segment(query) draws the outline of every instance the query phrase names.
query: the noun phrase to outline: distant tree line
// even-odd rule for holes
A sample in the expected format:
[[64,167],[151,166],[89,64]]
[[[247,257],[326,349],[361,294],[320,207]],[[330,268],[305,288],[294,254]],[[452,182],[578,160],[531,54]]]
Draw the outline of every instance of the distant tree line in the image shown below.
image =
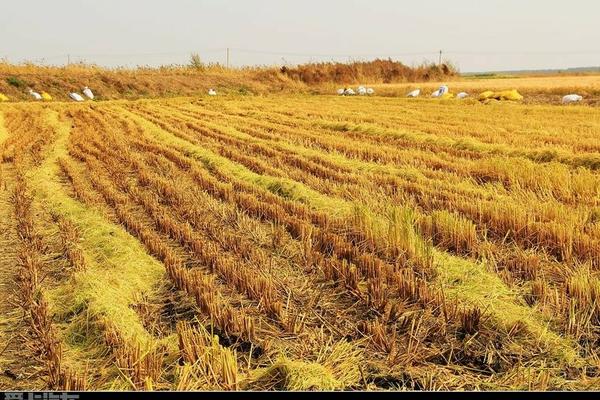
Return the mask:
[[341,84],[350,84],[362,82],[377,82],[386,83],[409,82],[438,80],[457,75],[457,69],[450,64],[424,64],[414,67],[408,66],[400,62],[389,59],[377,59],[369,62],[353,62],[349,63],[331,62],[312,63],[289,67],[285,66],[281,68],[280,72],[293,79],[301,81],[307,84],[319,84],[331,82]]

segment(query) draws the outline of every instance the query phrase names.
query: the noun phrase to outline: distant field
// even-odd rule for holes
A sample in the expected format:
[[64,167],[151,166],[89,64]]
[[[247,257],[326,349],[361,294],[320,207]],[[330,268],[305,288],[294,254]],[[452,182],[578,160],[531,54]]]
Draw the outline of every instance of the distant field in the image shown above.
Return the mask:
[[[86,103],[0,104],[0,297],[11,299],[0,304],[1,371],[32,379],[0,377],[0,388],[105,389],[217,389],[334,390],[565,389],[600,389],[598,346],[600,313],[600,108],[581,106],[566,107],[371,97],[281,95],[184,98]],[[600,76],[451,81],[452,91],[512,88],[555,96],[580,87],[598,95]],[[416,85],[376,86],[380,94],[402,93]],[[417,86],[434,89],[437,82]]]
[[81,91],[83,87],[88,86],[94,91],[97,100],[135,99],[144,98],[159,98],[200,95],[205,94],[211,88],[215,89],[221,94],[235,94],[250,95],[282,93],[306,93],[325,82],[341,82],[359,84],[363,81],[372,82],[388,82],[417,81],[456,76],[455,70],[444,65],[442,67],[432,64],[410,67],[399,62],[388,60],[375,60],[367,62],[337,63],[311,63],[294,67],[264,66],[237,68],[229,68],[216,64],[209,65],[198,62],[188,65],[175,65],[152,68],[147,67],[108,69],[93,65],[73,64],[62,66],[48,66],[32,64],[13,65],[0,61],[0,93],[8,97],[11,102],[32,100],[29,89],[50,94],[55,100],[70,101],[69,93]]
[[409,68],[401,64],[383,65],[373,61],[372,65],[320,64],[303,66],[301,75],[298,71],[282,73],[278,67],[264,67],[237,69],[227,69],[220,66],[212,66],[201,69],[177,66],[152,69],[148,68],[109,70],[97,67],[72,65],[64,67],[52,67],[0,64],[0,92],[8,97],[11,102],[34,101],[27,89],[48,92],[55,101],[70,101],[69,92],[80,92],[84,86],[89,86],[94,92],[98,101],[123,99],[164,98],[205,95],[210,88],[215,88],[220,95],[326,94],[335,94],[338,89],[346,86],[356,88],[361,84],[375,87],[377,96],[403,97],[415,88],[422,88],[425,98],[443,84],[448,84],[454,95],[465,90],[473,96],[487,90],[518,89],[524,96],[525,104],[559,104],[564,95],[574,93],[584,96],[583,104],[600,106],[600,75],[596,74],[527,76],[527,75],[480,77],[460,77],[452,72],[444,82],[435,77],[444,75],[428,75],[427,68]]
[[446,82],[435,82],[375,85],[378,94],[388,96],[403,96],[410,91],[416,88],[421,88],[426,96],[436,90],[440,85],[445,84],[449,85],[451,91],[456,94],[462,91],[475,95],[487,90],[498,90],[517,89],[525,96],[525,103],[543,103],[558,104],[564,95],[574,93],[584,96],[584,104],[596,105],[600,104],[600,75],[558,76],[553,74],[552,76],[530,77],[510,77],[478,78],[466,77]]

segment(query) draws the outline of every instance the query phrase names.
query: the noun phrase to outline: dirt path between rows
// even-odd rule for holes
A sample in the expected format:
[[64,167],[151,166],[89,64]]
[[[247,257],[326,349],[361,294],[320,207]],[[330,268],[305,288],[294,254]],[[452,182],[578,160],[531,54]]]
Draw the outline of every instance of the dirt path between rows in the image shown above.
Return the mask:
[[18,242],[11,198],[14,186],[14,167],[10,164],[0,164],[1,173],[0,178],[0,390],[24,390],[43,389],[45,385],[40,376],[43,370],[27,345],[24,339],[27,329],[27,324],[22,309],[20,309],[15,301],[15,281],[17,274],[17,256]]

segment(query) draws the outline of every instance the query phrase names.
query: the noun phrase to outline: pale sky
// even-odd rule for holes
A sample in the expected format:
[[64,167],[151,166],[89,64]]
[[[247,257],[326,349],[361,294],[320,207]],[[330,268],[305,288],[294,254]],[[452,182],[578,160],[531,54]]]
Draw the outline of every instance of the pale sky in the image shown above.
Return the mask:
[[600,1],[594,0],[339,0],[44,0],[2,0],[0,7],[0,57],[15,62],[30,60],[47,64],[65,64],[70,53],[72,62],[85,61],[107,66],[155,65],[187,62],[191,52],[198,52],[205,61],[225,63],[225,48],[231,48],[231,64],[235,66],[293,64],[314,61],[384,58],[390,57],[410,65],[426,60],[437,61],[437,51],[444,50],[444,58],[453,61],[463,72],[518,69],[561,68],[600,65]]

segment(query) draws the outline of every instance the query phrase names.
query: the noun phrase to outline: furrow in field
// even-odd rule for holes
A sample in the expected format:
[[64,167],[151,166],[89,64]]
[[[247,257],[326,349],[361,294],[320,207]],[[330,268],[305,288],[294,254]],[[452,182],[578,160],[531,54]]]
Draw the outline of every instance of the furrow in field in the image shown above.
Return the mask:
[[[584,117],[593,114],[593,109],[569,110],[552,108],[552,114],[547,107],[536,107],[525,110],[521,107],[508,105],[497,107],[489,107],[470,104],[465,107],[458,104],[431,102],[414,102],[404,100],[394,103],[388,101],[368,103],[362,100],[331,99],[329,107],[309,101],[284,105],[270,101],[262,110],[269,110],[273,116],[292,117],[299,113],[293,110],[302,110],[302,114],[317,120],[322,117],[331,118],[333,109],[338,121],[349,121],[357,123],[375,123],[387,128],[409,127],[408,132],[439,135],[451,135],[455,137],[482,138],[482,143],[493,144],[511,144],[517,147],[538,147],[541,142],[548,145],[566,145],[572,147],[573,153],[581,151],[599,151],[598,144],[593,140],[599,125]],[[576,142],[569,141],[568,135],[577,133],[580,139]],[[234,103],[230,103],[228,110],[242,110]],[[535,139],[528,133],[536,131]]]
[[[185,179],[183,176],[179,176],[177,179],[178,182],[182,182],[186,180]],[[302,285],[303,287],[307,285],[302,280]],[[177,205],[176,204],[172,204],[173,207],[177,208]],[[271,269],[270,267],[269,269]],[[251,252],[250,253],[251,255]]]
[[[455,209],[479,224],[487,227],[486,232],[500,240],[504,240],[508,237],[514,240],[519,240],[519,244],[527,248],[536,248],[541,246],[560,260],[568,261],[574,257],[598,263],[594,250],[599,240],[586,233],[586,224],[589,218],[589,214],[582,214],[583,206],[573,212],[555,201],[551,202],[513,205],[510,212],[516,215],[522,214],[527,210],[539,210],[540,214],[538,221],[518,216],[511,219],[509,214],[500,212],[508,196],[503,196],[493,201],[481,198],[477,204],[477,209],[473,209],[473,195],[462,196],[452,193],[456,186],[445,196],[450,197],[444,202],[439,201],[445,190],[440,188],[439,181],[412,183],[396,178],[383,180],[392,183],[396,191],[400,188],[412,194],[411,198],[420,206],[430,210]],[[223,129],[207,123],[208,128],[199,127],[191,138],[172,126],[162,125],[167,130],[197,143],[204,143],[204,135],[215,135],[211,131]],[[373,189],[366,184],[357,188],[364,189],[362,196],[346,186],[337,191],[342,194],[350,192],[351,199],[367,198]],[[230,138],[225,141],[232,146],[243,146],[243,139]],[[333,187],[330,183],[326,182],[317,186],[307,185],[324,192],[322,186]],[[225,136],[227,131],[233,136],[241,134],[230,129],[219,134]],[[569,214],[573,222],[565,225],[565,218]],[[189,130],[193,125],[189,121],[182,131]],[[571,240],[562,240],[566,236],[571,237]],[[264,148],[269,148],[267,141]],[[260,160],[266,162],[268,158]],[[305,184],[309,182],[301,179]],[[485,193],[481,187],[480,192]]]
[[[290,130],[294,136],[306,137],[308,132],[318,132],[317,140],[322,137],[333,136],[334,142],[342,137],[351,143],[355,140],[360,143],[370,143],[377,146],[393,146],[390,153],[395,154],[394,163],[402,163],[418,167],[430,178],[440,174],[446,182],[454,177],[447,172],[453,172],[464,178],[473,179],[478,182],[499,182],[508,189],[518,190],[525,187],[543,199],[552,196],[571,203],[591,202],[596,205],[598,201],[599,179],[589,171],[584,169],[573,171],[556,163],[550,164],[537,164],[515,155],[509,158],[518,164],[514,166],[506,163],[506,157],[491,157],[482,152],[459,149],[458,153],[445,155],[444,149],[439,147],[430,147],[426,153],[419,148],[424,144],[430,146],[436,143],[435,137],[425,142],[417,141],[410,137],[397,141],[373,124],[371,130],[367,125],[363,134],[360,129],[350,129],[341,123],[332,122],[322,127],[316,122],[303,116],[297,116],[288,123],[271,114],[231,116],[220,112],[212,112],[213,116],[218,116],[219,120],[234,118],[240,122],[238,129],[245,131],[251,125],[263,130],[268,129],[274,130],[279,134]],[[208,111],[179,106],[178,109],[186,109],[199,118]]]
[[[367,110],[359,102],[355,103],[351,101],[341,108],[320,106],[318,114],[312,116],[311,120],[318,121],[321,114],[332,119],[323,126],[341,128],[346,131],[357,131],[367,134],[375,132],[379,135],[398,136],[409,139],[415,143],[425,143],[430,142],[450,148],[480,152],[486,155],[502,154],[508,156],[522,156],[537,162],[543,163],[554,160],[575,167],[581,166],[595,170],[600,167],[597,145],[594,138],[599,128],[593,121],[592,110],[581,111],[569,110],[562,110],[547,128],[554,130],[557,124],[562,124],[561,129],[545,141],[549,144],[540,149],[540,141],[536,139],[530,142],[531,149],[520,148],[525,144],[512,140],[518,136],[523,138],[538,137],[542,131],[540,121],[548,120],[549,110],[541,108],[531,119],[527,130],[522,130],[522,121],[531,111],[521,112],[518,117],[514,116],[503,107],[493,108],[483,107],[474,109],[473,115],[482,119],[480,123],[467,118],[463,108],[446,107],[424,101],[413,106],[403,103],[395,114],[402,116],[409,114],[410,120],[403,117],[387,129],[377,125],[385,122],[386,118],[371,119],[375,124],[365,124]],[[456,124],[461,128],[451,133],[461,135],[457,137],[447,136],[450,132],[445,128],[448,117],[457,119]],[[431,122],[435,128],[428,132],[421,132],[420,127],[432,115],[436,116]],[[312,104],[301,103],[295,107],[290,104],[281,114],[291,115],[294,109],[302,109]],[[475,140],[480,131],[492,139],[493,143],[486,143]],[[393,106],[388,103],[372,110],[378,115]],[[518,124],[510,129],[503,128],[506,118],[513,124],[513,119]],[[334,119],[322,109],[335,109]],[[520,108],[508,105],[508,110],[519,112]],[[355,106],[351,111],[344,111],[351,104]],[[423,113],[422,106],[432,108]],[[275,112],[280,105],[276,105],[270,109]],[[244,110],[237,112],[244,116],[248,113]],[[348,122],[355,119],[358,123],[352,124]],[[564,148],[574,146],[570,152]],[[590,154],[580,155],[581,150]],[[310,116],[310,111],[302,114]],[[563,140],[557,144],[556,138]],[[448,115],[440,116],[447,111]]]
[[[554,344],[561,343],[562,339],[553,333],[547,331],[535,322],[536,318],[532,316],[535,312],[520,304],[513,294],[495,277],[474,264],[452,257],[440,252],[434,252],[436,265],[445,265],[442,281],[450,294],[456,295],[463,300],[473,301],[483,305],[487,304],[500,323],[522,320],[534,332],[544,332]],[[138,121],[152,134],[164,143],[172,143],[185,149],[190,156],[204,162],[210,162],[213,170],[222,169],[222,174],[233,179],[257,183],[268,182],[269,178],[254,178],[252,174],[238,166],[233,165],[204,149],[182,140],[132,115],[131,118]],[[497,287],[497,297],[485,299],[489,293],[476,290],[473,286],[478,279],[492,287]],[[322,208],[331,202],[336,203],[341,207],[337,207],[338,211],[346,209],[342,201],[331,199],[323,199],[318,197],[312,207]],[[559,357],[565,357],[572,360],[577,359],[567,341],[556,347],[561,348]],[[305,196],[305,201],[310,205],[310,198]],[[453,276],[457,277],[456,281],[447,279]],[[510,316],[504,313],[510,309]],[[460,282],[457,287],[456,282]]]
[[[275,342],[270,345],[271,352],[281,345],[275,343],[279,342],[278,338],[284,340],[286,344],[286,351],[291,354],[294,354],[293,348],[302,346],[305,352],[307,351],[306,347],[310,348],[309,342],[312,340],[310,336],[306,337],[304,333],[298,340],[298,345],[292,344],[294,334],[287,339],[285,337],[290,335],[273,327],[268,330],[261,329],[257,329],[257,333],[255,335],[259,341],[258,343],[264,344],[268,341]],[[135,168],[143,168],[139,164],[141,160],[127,159],[127,157],[122,157],[123,159],[119,160],[119,154],[113,154],[112,158],[106,159],[105,169],[106,168],[111,171],[111,176],[122,174],[128,169],[128,165],[134,164],[138,164]],[[302,325],[311,325],[306,322],[303,323],[302,319],[297,319],[297,317],[303,317],[294,314],[293,309],[286,307],[286,318],[292,318],[295,320],[289,321],[284,321],[288,324],[292,323],[296,324],[299,329]],[[135,172],[138,173],[142,176],[146,176],[145,186],[152,185],[152,181],[156,178],[148,176],[148,172],[144,172],[142,169]],[[110,149],[104,148],[102,152],[97,152],[92,149],[87,150],[88,153],[94,153],[98,159],[100,154],[103,155],[99,157],[106,157],[106,155],[111,153]],[[142,193],[147,190],[140,187],[137,187],[131,194],[133,199],[137,196],[143,196]],[[224,278],[226,283],[236,285],[236,281],[233,281],[225,275],[220,276]],[[217,259],[217,263],[222,263],[227,257],[226,253],[221,253],[220,257],[222,258]],[[98,176],[103,174],[103,172],[94,166],[94,175]],[[167,208],[159,212],[165,217],[167,215],[171,213]],[[238,258],[238,266],[240,267],[246,263],[246,260]],[[119,143],[119,139],[113,136],[111,142],[112,143]],[[111,191],[111,189],[104,187],[99,189],[104,192]],[[251,308],[246,307],[242,310],[246,313],[250,312]],[[146,210],[149,215],[155,214],[157,211]],[[121,201],[110,200],[107,198],[110,202],[120,203]],[[157,204],[153,205],[149,207],[163,207]],[[101,144],[96,141],[95,146],[99,146]],[[139,204],[143,204],[146,200],[141,200]],[[257,276],[261,275],[261,271],[257,271]],[[89,138],[90,142],[94,142],[94,139]],[[206,238],[205,243],[207,239],[210,243],[211,238]],[[140,216],[142,221],[146,218]],[[117,206],[117,204],[113,204],[113,208]],[[118,164],[121,162],[125,162],[125,164]],[[319,343],[314,343],[316,347]],[[119,170],[123,171],[120,173],[117,171]],[[219,268],[217,265],[216,267],[217,271]],[[100,122],[98,125],[103,126]],[[144,207],[148,207],[147,203]],[[246,279],[250,280],[250,276]],[[305,281],[302,285],[306,285]],[[266,299],[264,299],[264,303],[266,303]],[[316,337],[313,334],[312,338]],[[112,197],[118,197],[113,195]],[[137,213],[135,214],[139,215],[141,214]],[[213,234],[217,234],[214,231]],[[238,282],[240,285],[242,282]],[[308,311],[306,308],[304,311]],[[280,267],[276,265],[275,267]]]
[[[45,238],[37,269],[48,274],[41,287],[49,312],[53,334],[63,356],[46,358],[48,381],[108,389],[221,389],[264,388],[276,371],[316,371],[320,388],[381,387],[391,378],[410,388],[448,388],[585,387],[593,385],[597,360],[594,349],[600,311],[597,300],[600,228],[597,216],[600,186],[594,161],[600,147],[594,139],[598,125],[592,118],[593,111],[574,106],[549,115],[547,108],[392,99],[289,96],[284,103],[278,98],[218,98],[151,100],[132,102],[6,106],[0,113],[10,135],[0,126],[0,152],[4,163],[26,165],[22,187],[30,189],[36,217],[35,230]],[[0,179],[13,187],[14,170],[3,168]],[[27,210],[27,195],[22,195],[17,208]],[[66,372],[81,371],[84,381]]]
[[110,223],[96,210],[85,206],[69,197],[58,178],[59,170],[58,159],[65,154],[71,127],[69,118],[54,111],[48,111],[43,117],[43,122],[53,129],[57,139],[43,163],[31,171],[29,182],[35,188],[36,200],[58,220],[66,220],[74,223],[81,234],[82,255],[85,260],[85,267],[71,275],[68,280],[48,291],[48,300],[64,346],[63,353],[65,364],[77,366],[86,365],[84,360],[94,361],[95,366],[89,370],[90,384],[97,388],[119,388],[142,389],[148,385],[169,386],[163,374],[169,369],[164,358],[164,352],[177,351],[172,339],[156,339],[145,327],[141,317],[132,307],[146,296],[152,296],[159,286],[165,270],[159,264],[144,253],[139,244],[118,227]]
[[[14,305],[18,303],[16,288],[18,277],[15,267],[18,263],[18,251],[19,238],[17,234],[17,223],[14,216],[15,208],[13,198],[16,175],[14,165],[0,160],[0,224],[3,228],[0,234],[0,296],[1,300],[0,306],[0,389],[7,390],[28,390],[45,388],[40,371],[42,365],[24,341],[27,326],[26,322],[22,317],[22,311]],[[4,145],[11,135],[4,125],[3,113],[0,111],[0,146]]]

